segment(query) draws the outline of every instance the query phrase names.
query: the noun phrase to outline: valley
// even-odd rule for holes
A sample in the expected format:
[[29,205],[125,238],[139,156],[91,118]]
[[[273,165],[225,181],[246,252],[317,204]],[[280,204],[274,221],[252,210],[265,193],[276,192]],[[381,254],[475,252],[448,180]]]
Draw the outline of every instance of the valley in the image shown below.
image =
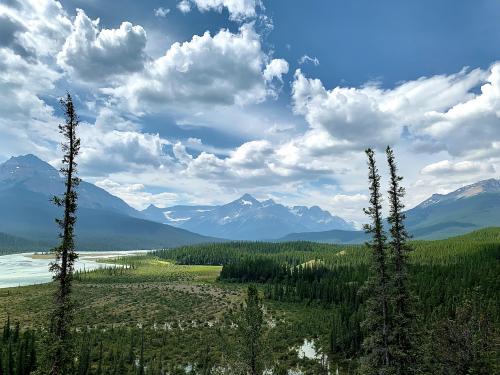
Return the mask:
[[[363,313],[359,291],[367,276],[368,250],[362,245],[335,245],[299,242],[277,243],[234,243],[198,245],[102,260],[107,268],[75,273],[74,294],[77,305],[74,322],[78,353],[88,352],[90,371],[95,371],[103,359],[106,373],[122,367],[121,373],[134,373],[143,346],[143,362],[154,374],[160,368],[172,374],[203,370],[207,366],[215,373],[222,368],[232,365],[239,340],[236,325],[249,283],[257,283],[263,300],[265,323],[263,341],[268,355],[261,358],[269,369],[293,369],[298,374],[322,374],[326,365],[345,374],[355,371],[360,345]],[[418,312],[428,318],[418,322],[418,331],[424,358],[436,349],[426,331],[437,328],[450,313],[461,307],[465,298],[480,298],[480,314],[495,333],[499,327],[499,286],[500,228],[490,228],[459,237],[436,241],[417,241],[410,243],[414,250],[410,256],[410,279],[418,300]],[[47,284],[0,289],[0,324],[4,324],[9,316],[12,324],[19,323],[22,330],[33,330],[39,336],[49,311],[50,301],[55,285]],[[299,358],[299,349],[303,344],[313,342],[318,354]],[[311,280],[306,274],[287,277],[282,265],[287,265],[292,273],[295,266],[313,272]],[[498,364],[492,351],[491,364]],[[480,294],[468,294],[479,287]]]

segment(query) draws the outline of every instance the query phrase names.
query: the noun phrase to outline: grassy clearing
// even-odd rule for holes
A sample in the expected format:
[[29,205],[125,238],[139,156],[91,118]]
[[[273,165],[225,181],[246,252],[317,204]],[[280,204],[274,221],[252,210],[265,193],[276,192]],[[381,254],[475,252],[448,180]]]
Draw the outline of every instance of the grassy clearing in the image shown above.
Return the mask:
[[[139,256],[105,260],[111,264],[118,264],[122,266],[76,274],[74,285],[74,297],[78,307],[75,324],[77,331],[95,335],[94,345],[103,338],[113,350],[127,352],[132,345],[134,353],[138,350],[139,329],[144,328],[148,359],[160,358],[164,361],[186,365],[197,362],[203,345],[212,345],[212,355],[217,357],[234,335],[232,312],[236,311],[243,301],[246,285],[216,282],[221,266],[178,265],[152,256]],[[317,362],[298,358],[296,352],[289,348],[301,345],[305,337],[316,338],[323,346],[331,318],[329,309],[315,306],[273,301],[264,301],[266,321],[270,329],[268,334],[269,350],[282,363],[287,363],[291,368],[316,369]],[[38,328],[45,326],[55,285],[50,283],[33,286],[0,289],[0,325],[10,316],[12,321],[19,321],[22,328]]]

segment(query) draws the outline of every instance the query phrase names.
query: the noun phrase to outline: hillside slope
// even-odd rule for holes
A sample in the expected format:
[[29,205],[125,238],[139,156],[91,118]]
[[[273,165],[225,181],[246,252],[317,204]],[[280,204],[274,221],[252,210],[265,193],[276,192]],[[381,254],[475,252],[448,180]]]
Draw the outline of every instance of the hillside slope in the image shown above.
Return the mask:
[[[62,216],[62,210],[51,203],[51,197],[56,194],[60,194],[63,188],[63,183],[56,169],[32,155],[12,158],[0,166],[0,232],[7,236],[0,238],[0,249],[14,249],[11,243],[16,243],[15,250],[46,250],[58,243],[58,230],[54,218]],[[76,245],[79,250],[124,250],[160,248],[216,241],[217,239],[189,232],[186,230],[139,218],[142,214],[127,205],[124,201],[89,183],[82,181],[78,189],[79,195],[78,220],[76,226]]]

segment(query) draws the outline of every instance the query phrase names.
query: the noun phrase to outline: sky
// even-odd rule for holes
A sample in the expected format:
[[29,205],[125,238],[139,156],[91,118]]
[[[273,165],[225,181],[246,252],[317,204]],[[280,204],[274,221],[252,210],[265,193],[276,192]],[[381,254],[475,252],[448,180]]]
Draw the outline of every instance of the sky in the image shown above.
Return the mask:
[[153,204],[162,207],[178,204],[222,204],[249,193],[260,199],[271,198],[286,205],[317,205],[357,224],[364,221],[362,208],[367,206],[367,173],[365,148],[375,148],[384,190],[387,184],[384,150],[387,145],[393,146],[407,192],[406,205],[411,208],[434,193],[445,193],[478,180],[500,177],[500,2],[495,0],[458,1],[344,0],[272,0],[166,0],[162,1],[34,0],[1,0],[0,5],[0,163],[15,155],[32,153],[56,166],[61,158],[59,125],[63,120],[58,99],[68,91],[73,97],[81,121],[78,130],[82,144],[79,159],[79,176],[120,197],[138,210]]

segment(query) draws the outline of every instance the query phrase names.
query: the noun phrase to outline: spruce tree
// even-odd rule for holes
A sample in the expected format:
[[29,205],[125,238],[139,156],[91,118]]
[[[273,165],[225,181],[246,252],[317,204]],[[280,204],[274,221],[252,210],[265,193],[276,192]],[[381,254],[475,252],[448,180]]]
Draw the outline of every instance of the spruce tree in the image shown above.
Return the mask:
[[239,323],[240,337],[242,341],[241,353],[241,359],[245,370],[245,374],[254,375],[262,374],[263,369],[262,358],[263,351],[262,345],[263,317],[263,313],[260,300],[257,289],[254,285],[250,285],[247,290],[246,306],[243,311],[242,319]]
[[3,331],[3,343],[7,343],[9,341],[11,334],[10,319],[10,315],[8,315],[7,320],[4,326]]
[[142,329],[141,332],[141,346],[140,353],[139,364],[138,375],[144,375],[145,373],[144,353],[144,329]]
[[12,343],[10,340],[8,344],[6,371],[6,374],[9,375],[14,375],[14,360],[12,348]]
[[361,360],[361,373],[369,375],[383,375],[391,373],[390,337],[389,284],[389,278],[387,266],[387,253],[386,235],[383,228],[382,215],[382,197],[380,191],[380,177],[376,165],[374,151],[367,148],[366,153],[368,158],[370,201],[370,206],[363,211],[369,216],[371,223],[364,225],[365,232],[372,236],[367,245],[371,251],[371,274],[364,289],[368,295],[366,305],[366,316],[363,326],[365,333],[365,338],[363,342],[364,354]]
[[74,312],[74,308],[71,298],[71,286],[74,264],[78,256],[75,250],[74,235],[74,228],[76,221],[77,197],[76,189],[80,181],[77,176],[76,161],[80,146],[80,141],[75,134],[79,121],[69,92],[61,102],[64,111],[65,123],[58,126],[64,138],[62,145],[63,157],[60,171],[65,180],[65,191],[62,197],[55,196],[53,200],[56,205],[64,209],[63,219],[55,219],[61,230],[60,236],[61,242],[54,250],[56,258],[50,266],[50,271],[55,273],[54,279],[59,284],[55,297],[55,306],[51,316],[49,350],[49,371],[51,375],[68,374],[68,366],[73,365],[74,351],[70,336],[70,327]]
[[31,332],[29,339],[29,351],[28,349],[29,354],[28,369],[28,373],[30,373],[35,370],[37,361],[36,351],[35,334],[34,332]]
[[99,351],[98,365],[96,374],[98,375],[102,375],[103,371],[103,343],[101,338],[100,342]]
[[390,261],[392,273],[391,292],[391,304],[393,311],[392,332],[393,342],[392,353],[394,366],[398,375],[405,375],[413,373],[414,363],[412,353],[411,326],[413,314],[411,304],[412,299],[408,285],[408,253],[411,249],[407,241],[409,237],[404,224],[405,216],[403,209],[405,207],[401,200],[404,198],[405,190],[400,184],[403,178],[399,176],[393,150],[388,146],[386,150],[386,154],[390,173],[390,186],[388,191],[390,204],[390,210],[388,221],[391,227],[390,229],[391,239],[389,244],[390,252]]

